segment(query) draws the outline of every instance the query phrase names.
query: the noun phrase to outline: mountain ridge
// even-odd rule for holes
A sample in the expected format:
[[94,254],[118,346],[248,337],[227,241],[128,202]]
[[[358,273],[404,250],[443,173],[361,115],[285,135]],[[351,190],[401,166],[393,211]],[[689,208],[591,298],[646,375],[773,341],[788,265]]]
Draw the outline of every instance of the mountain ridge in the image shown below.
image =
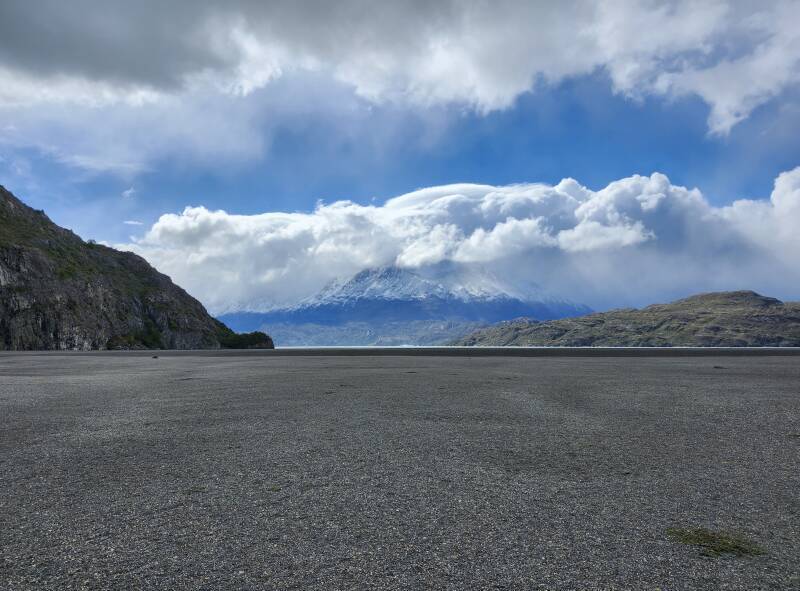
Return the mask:
[[0,184],[0,350],[73,350],[155,348],[180,349],[272,347],[273,343],[265,333],[238,335],[208,314],[202,304],[136,254],[117,250],[91,241],[85,242],[74,233],[55,224],[41,211],[30,208]]
[[452,267],[423,270],[412,270],[389,266],[363,270],[346,279],[332,281],[317,293],[293,306],[262,312],[244,312],[224,314],[218,317],[237,330],[266,329],[282,336],[281,342],[288,345],[375,345],[379,344],[414,345],[441,344],[486,324],[525,315],[545,319],[589,312],[587,307],[537,292],[538,300],[524,300],[517,296],[514,289],[503,284],[484,270],[468,270]]
[[516,319],[480,329],[464,337],[451,341],[452,345],[471,346],[725,346],[800,346],[800,302],[783,302],[775,298],[763,296],[753,291],[742,290],[727,292],[712,292],[693,295],[667,304],[653,304],[640,309],[632,308],[614,310],[570,318],[539,322],[528,319]]

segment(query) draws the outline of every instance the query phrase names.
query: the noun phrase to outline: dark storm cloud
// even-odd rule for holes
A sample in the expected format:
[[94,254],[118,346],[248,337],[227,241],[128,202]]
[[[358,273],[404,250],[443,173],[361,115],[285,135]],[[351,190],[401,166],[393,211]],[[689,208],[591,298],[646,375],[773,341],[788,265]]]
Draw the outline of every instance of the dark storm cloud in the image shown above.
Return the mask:
[[236,56],[226,56],[216,48],[212,48],[202,36],[200,29],[209,11],[203,3],[181,2],[110,2],[42,0],[37,2],[0,2],[0,60],[4,65],[42,76],[69,75],[92,79],[165,88],[174,88],[180,86],[186,73],[209,68],[224,68],[233,64]]
[[367,49],[378,46],[398,50],[407,45],[409,29],[440,26],[443,17],[452,15],[452,7],[447,3],[414,2],[410,3],[333,2],[236,2],[220,3],[190,0],[119,2],[41,0],[36,2],[0,2],[0,63],[8,67],[43,76],[72,75],[89,79],[143,85],[154,88],[175,89],[183,84],[187,75],[201,72],[235,68],[241,58],[240,51],[230,39],[230,29],[254,30],[260,38],[290,40],[298,51],[320,56],[346,53],[355,44]]
[[[482,111],[505,108],[518,96],[542,83],[550,83],[602,69],[607,72],[616,91],[629,95],[698,95],[711,106],[710,131],[723,134],[758,106],[797,82],[800,72],[800,42],[795,24],[800,16],[799,3],[781,0],[752,4],[715,0],[692,2],[687,0],[595,2],[576,0],[558,3],[521,1],[372,2],[348,0],[337,2],[217,2],[178,0],[167,2],[105,2],[43,0],[36,2],[8,1],[0,5],[0,82],[8,82],[0,100],[10,103],[43,98],[36,85],[63,83],[70,78],[101,83],[105,99],[137,89],[173,92],[200,80],[232,92],[247,93],[296,68],[317,70],[354,87],[358,94],[373,101],[402,100],[414,104],[463,103]],[[48,100],[73,92],[65,85],[46,95]]]
[[[167,1],[10,0],[0,3],[0,148],[34,150],[79,169],[134,176],[161,158],[243,161],[260,157],[268,139],[264,129],[301,103],[338,121],[349,110],[391,105],[424,116],[444,107],[448,116],[468,109],[480,115],[512,107],[520,95],[589,74],[606,76],[613,92],[630,98],[695,96],[709,105],[709,133],[722,136],[759,106],[796,88],[800,75],[800,3],[783,0],[756,3],[678,0],[591,2],[587,0],[556,2],[462,0],[387,2],[359,0],[284,2],[181,0]],[[293,92],[275,91],[279,77]]]

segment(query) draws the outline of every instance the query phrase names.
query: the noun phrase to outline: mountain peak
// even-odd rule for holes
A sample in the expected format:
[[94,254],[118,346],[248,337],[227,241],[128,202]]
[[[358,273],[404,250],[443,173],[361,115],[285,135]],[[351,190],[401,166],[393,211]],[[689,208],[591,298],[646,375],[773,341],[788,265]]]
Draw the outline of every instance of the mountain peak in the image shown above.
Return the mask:
[[487,323],[525,316],[542,319],[557,318],[589,312],[587,307],[554,298],[545,298],[534,292],[528,297],[520,297],[516,291],[501,282],[486,269],[448,264],[416,269],[387,266],[363,270],[347,279],[333,281],[318,293],[294,306],[261,313],[247,312],[222,315],[222,319],[238,330],[250,330],[262,328],[271,332],[278,330],[286,345],[349,345],[358,336],[358,344],[375,344],[385,342],[396,344],[440,344],[468,330]]
[[670,305],[681,306],[743,306],[760,307],[780,305],[784,303],[781,300],[774,298],[761,295],[754,291],[748,290],[740,290],[738,291],[714,292],[697,294],[674,302]]
[[[518,300],[522,302],[548,303],[560,305],[575,305],[566,300],[546,293],[537,286],[532,285],[522,288],[511,285],[496,276],[485,267],[445,263],[418,268],[406,268],[395,266],[385,266],[365,269],[346,279],[338,279],[331,282],[318,293],[302,301],[297,307],[322,304],[336,301],[368,299],[399,300],[422,300],[428,298],[436,298],[463,302],[481,300]],[[578,306],[584,311],[589,311],[586,307]]]
[[301,307],[349,300],[354,301],[364,299],[399,300],[412,300],[423,299],[427,297],[437,297],[446,298],[454,296],[446,287],[437,282],[423,277],[409,270],[393,266],[385,266],[363,270],[346,280],[335,280],[330,283],[317,294],[302,301],[297,307]]

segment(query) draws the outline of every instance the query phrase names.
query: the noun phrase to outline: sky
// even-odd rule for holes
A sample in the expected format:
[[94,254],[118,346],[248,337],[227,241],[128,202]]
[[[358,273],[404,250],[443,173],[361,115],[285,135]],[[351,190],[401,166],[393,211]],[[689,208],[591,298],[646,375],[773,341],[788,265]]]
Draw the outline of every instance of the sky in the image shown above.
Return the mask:
[[651,1],[563,2],[499,1],[367,2],[143,1],[138,3],[41,0],[0,3],[0,184],[81,236],[138,252],[216,312],[290,305],[333,280],[373,266],[394,265],[413,268],[445,262],[484,267],[508,281],[533,282],[557,295],[598,308],[646,304],[713,289],[755,289],[781,298],[800,299],[800,261],[795,228],[800,227],[800,7],[798,1]]

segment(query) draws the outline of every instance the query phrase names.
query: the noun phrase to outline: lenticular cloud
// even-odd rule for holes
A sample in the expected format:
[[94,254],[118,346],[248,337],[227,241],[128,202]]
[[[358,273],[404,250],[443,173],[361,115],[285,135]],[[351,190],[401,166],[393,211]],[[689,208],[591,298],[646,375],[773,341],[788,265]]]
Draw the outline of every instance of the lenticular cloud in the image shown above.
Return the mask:
[[699,190],[673,185],[665,175],[633,176],[616,181],[595,192],[568,178],[555,185],[529,184],[502,186],[460,184],[426,188],[388,200],[381,206],[361,205],[348,201],[320,205],[311,213],[270,212],[258,215],[237,215],[190,206],[179,214],[164,214],[139,240],[121,247],[137,252],[190,291],[216,313],[237,310],[263,310],[292,304],[318,290],[331,280],[346,277],[364,269],[389,265],[416,268],[445,263],[484,267],[505,282],[522,286],[535,284],[548,291],[599,309],[622,305],[639,305],[673,298],[704,290],[753,289],[781,297],[796,297],[800,280],[800,167],[779,176],[769,200],[742,200],[725,207],[712,207]]

